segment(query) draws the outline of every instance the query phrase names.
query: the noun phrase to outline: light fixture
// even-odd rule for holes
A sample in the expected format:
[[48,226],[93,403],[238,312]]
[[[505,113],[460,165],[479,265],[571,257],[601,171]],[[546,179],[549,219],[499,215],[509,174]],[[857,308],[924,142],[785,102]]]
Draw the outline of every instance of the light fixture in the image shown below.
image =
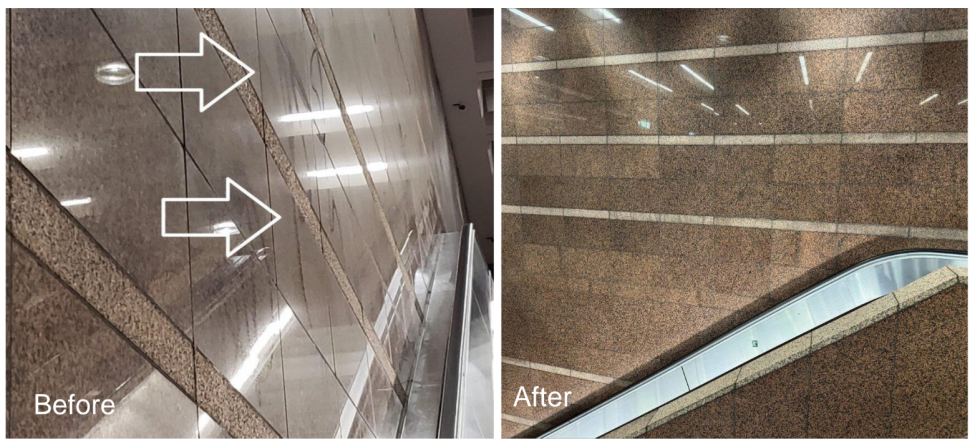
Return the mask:
[[61,201],[61,205],[65,207],[84,205],[91,203],[92,200],[89,196],[84,198],[74,199]]
[[[351,175],[362,174],[363,171],[361,166],[346,166],[343,167],[318,170],[307,172],[306,176],[320,178]],[[372,172],[385,170],[388,168],[388,164],[384,162],[374,162],[367,165],[367,169]]]
[[957,105],[961,105],[967,103],[968,99],[966,99],[968,98],[964,99],[958,102]]
[[632,70],[628,70],[628,72],[637,77],[651,84],[668,92],[673,92],[673,90],[668,87],[658,83],[653,80],[646,77]]
[[529,15],[517,9],[511,8],[510,11],[536,25],[544,28],[549,31],[554,32],[553,28]]
[[31,158],[48,155],[49,153],[49,149],[45,147],[32,147],[28,148],[15,149],[11,151],[11,154],[16,157],[22,159],[27,158]]
[[[290,122],[305,121],[340,117],[341,113],[339,109],[331,109],[329,110],[325,110],[285,115],[279,118],[279,121],[284,122]],[[370,105],[354,105],[346,107],[346,113],[349,115],[354,115],[372,111],[374,107]]]
[[809,82],[805,59],[804,56],[799,55],[799,60],[802,73],[803,79],[804,84],[808,86]]
[[919,106],[922,106],[931,101],[939,96],[940,95],[936,93],[926,98],[919,103]]
[[126,84],[134,80],[134,74],[127,64],[120,62],[111,62],[100,66],[96,69],[95,76],[97,81],[104,84],[114,86]]
[[685,64],[681,64],[680,66],[689,73],[696,79],[705,85],[712,90],[716,89],[712,85],[703,78],[689,67]]
[[621,19],[616,16],[606,9],[604,9],[600,8],[599,10],[603,15],[605,19],[608,19],[613,21],[616,23],[621,23]]
[[743,113],[747,116],[750,116],[750,112],[749,112],[739,104],[735,104],[736,109],[737,108]]
[[730,41],[730,36],[726,35],[719,35],[717,38],[718,42],[722,43],[726,43]]
[[873,52],[867,52],[867,53],[862,63],[858,73],[855,80],[856,84],[860,82],[872,56]]

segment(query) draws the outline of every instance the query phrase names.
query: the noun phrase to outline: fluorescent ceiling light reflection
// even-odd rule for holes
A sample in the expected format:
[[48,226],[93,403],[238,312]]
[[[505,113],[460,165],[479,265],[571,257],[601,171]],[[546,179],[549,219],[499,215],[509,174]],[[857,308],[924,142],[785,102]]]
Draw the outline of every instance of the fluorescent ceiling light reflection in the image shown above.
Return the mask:
[[701,106],[705,107],[707,109],[712,112],[715,116],[719,116],[720,114],[714,110],[714,108],[704,103],[701,103]]
[[860,82],[872,56],[873,52],[872,51],[867,53],[862,63],[858,73],[855,80],[856,84]]
[[712,90],[716,88],[708,82],[698,74],[685,64],[681,64],[680,66],[689,73],[696,79],[705,85]]
[[255,342],[250,351],[248,356],[243,363],[235,373],[231,379],[231,383],[235,388],[240,389],[254,374],[257,370],[261,355],[269,345],[273,344],[272,338],[282,331],[288,324],[294,316],[290,309],[284,309],[280,314],[279,319],[268,325],[263,332]]
[[743,113],[747,116],[750,116],[750,112],[749,112],[745,109],[739,104],[735,104],[736,109],[737,108]]
[[544,28],[549,31],[554,32],[553,28],[529,15],[517,9],[511,8],[510,11],[536,25]]
[[89,196],[84,198],[61,201],[61,205],[65,207],[84,205],[91,203],[92,200]]
[[961,105],[967,103],[968,99],[966,99],[968,98],[964,99],[958,102],[957,105]]
[[30,158],[42,156],[49,154],[49,149],[45,147],[33,147],[29,148],[15,149],[11,151],[11,154],[18,158]]
[[[340,117],[341,113],[339,109],[329,109],[331,110],[326,110],[293,114],[286,115],[279,118],[279,121],[284,122],[290,122],[305,121]],[[368,105],[354,105],[346,108],[346,113],[352,115],[364,113],[372,111],[375,107]]]
[[803,79],[804,84],[808,86],[809,82],[805,59],[804,56],[799,56],[799,60],[802,73]]
[[604,18],[611,20],[617,23],[621,23],[621,19],[620,19],[616,16],[606,9],[604,9],[600,8],[599,10],[604,16]]
[[628,72],[637,77],[651,84],[668,92],[673,92],[673,90],[666,86],[658,83],[653,80],[642,75],[632,70],[628,70]]
[[212,225],[214,233],[221,234],[239,234],[239,231],[233,221],[226,221]]
[[931,101],[939,96],[940,95],[936,93],[926,98],[919,103],[919,105],[923,106],[925,104]]
[[[361,166],[348,166],[344,167],[335,168],[311,171],[305,174],[310,177],[319,177],[317,178],[362,174],[363,171]],[[372,172],[385,170],[388,168],[388,164],[384,162],[374,162],[367,165],[367,169]]]

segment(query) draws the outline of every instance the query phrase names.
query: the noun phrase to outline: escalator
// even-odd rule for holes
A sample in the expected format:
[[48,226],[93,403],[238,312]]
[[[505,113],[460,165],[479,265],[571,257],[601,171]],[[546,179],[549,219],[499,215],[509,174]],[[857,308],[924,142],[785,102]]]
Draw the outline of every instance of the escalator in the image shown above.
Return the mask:
[[409,398],[400,436],[404,438],[492,438],[494,422],[493,385],[493,357],[490,312],[492,297],[492,278],[476,242],[472,225],[468,223],[461,232],[441,235],[436,269],[427,299],[427,318],[421,336],[417,362],[409,387]]
[[907,286],[948,266],[967,268],[967,253],[961,252],[926,250],[914,250],[891,253],[870,259],[841,272],[798,294],[716,339],[680,360],[595,406],[584,413],[544,433],[542,438],[595,438],[605,435],[678,399],[754,360],[846,314]]

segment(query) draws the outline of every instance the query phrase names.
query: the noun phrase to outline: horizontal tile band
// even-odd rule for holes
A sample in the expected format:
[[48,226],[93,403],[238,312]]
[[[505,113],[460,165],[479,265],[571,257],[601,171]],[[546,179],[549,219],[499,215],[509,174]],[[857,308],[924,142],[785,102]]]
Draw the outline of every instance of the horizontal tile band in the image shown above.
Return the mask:
[[801,41],[705,48],[660,52],[628,54],[560,60],[551,60],[503,64],[502,73],[521,72],[597,66],[689,60],[697,59],[815,51],[840,49],[940,42],[967,41],[967,29],[955,29],[921,32],[843,37]]
[[605,384],[614,384],[622,386],[627,386],[631,384],[627,381],[615,379],[611,377],[573,370],[566,368],[507,357],[502,357],[502,363],[545,372],[556,374],[563,376]]
[[893,132],[891,133],[841,133],[795,134],[745,135],[648,135],[568,136],[506,137],[502,137],[502,144],[558,144],[663,145],[783,145],[824,144],[967,144],[967,132]]
[[967,241],[967,229],[878,225],[755,218],[728,217],[704,215],[693,215],[601,210],[538,207],[510,205],[502,205],[502,213],[532,215],[553,216],[669,223],[724,226],[779,230],[850,234],[963,241]]
[[530,427],[534,427],[540,429],[548,429],[552,427],[550,425],[524,418],[504,413],[502,413],[501,416],[502,420],[506,420],[514,423]]

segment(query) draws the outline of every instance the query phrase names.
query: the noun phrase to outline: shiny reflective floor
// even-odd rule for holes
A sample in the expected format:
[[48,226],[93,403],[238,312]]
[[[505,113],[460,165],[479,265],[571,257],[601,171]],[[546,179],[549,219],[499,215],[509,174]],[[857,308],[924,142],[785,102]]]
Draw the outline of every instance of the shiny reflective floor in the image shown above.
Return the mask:
[[[281,437],[396,437],[422,316],[413,294],[425,293],[435,261],[433,245],[440,233],[460,230],[463,215],[433,77],[414,10],[119,9],[115,10],[9,10],[7,161],[20,164],[101,251],[97,261],[119,269],[169,322],[216,370],[229,390]],[[33,230],[56,239],[61,232],[8,225],[8,437],[216,437],[242,434],[236,423],[206,412],[204,384],[184,386],[140,342],[154,337],[122,334],[106,313],[89,305],[75,281],[109,284],[84,266],[64,272],[18,234]],[[200,34],[220,31],[236,56],[256,72],[248,81],[256,97],[233,91],[201,113],[196,93],[134,92],[134,54],[198,52]],[[281,215],[280,221],[228,259],[222,238],[161,238],[160,198],[221,198],[229,177]],[[164,222],[168,232],[225,233],[237,244],[271,222],[271,215],[255,204],[234,198],[227,204],[190,203],[168,208]],[[138,81],[150,88],[202,88],[208,101],[230,87],[236,78],[213,47],[206,47],[202,56],[161,58],[141,65]],[[118,412],[106,418],[55,419],[33,415],[34,393],[115,399]],[[350,122],[344,125],[337,102],[344,102]],[[286,158],[273,158],[270,145],[280,146]],[[332,79],[322,66],[329,59]]]

